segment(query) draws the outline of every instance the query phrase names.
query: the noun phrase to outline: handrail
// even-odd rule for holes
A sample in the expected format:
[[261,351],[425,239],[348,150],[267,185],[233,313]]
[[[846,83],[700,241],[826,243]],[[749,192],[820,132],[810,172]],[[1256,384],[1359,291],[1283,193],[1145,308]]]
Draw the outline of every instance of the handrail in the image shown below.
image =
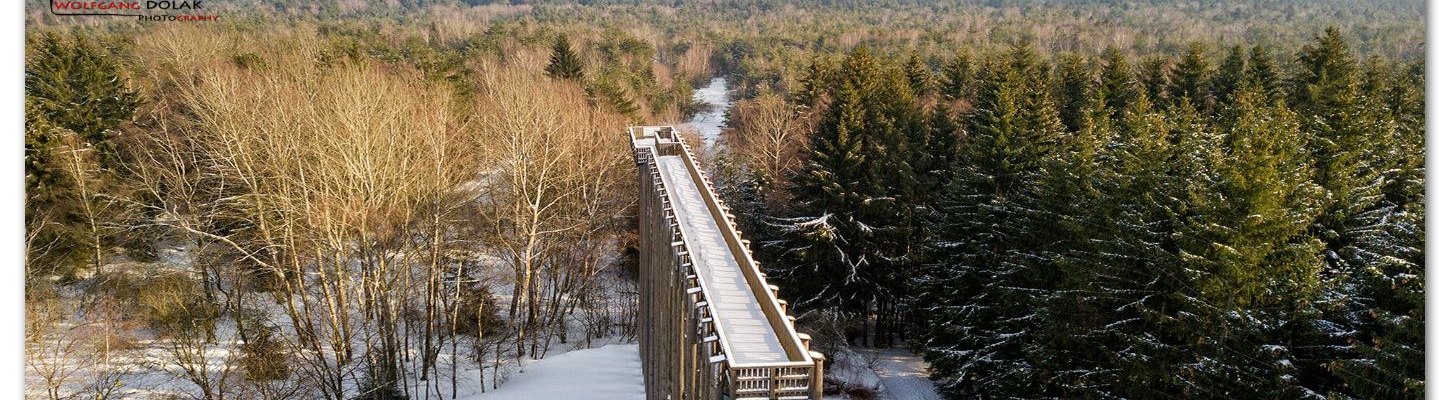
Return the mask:
[[[728,359],[735,359],[720,324],[720,315],[715,308],[715,303],[711,297],[710,291],[703,290],[699,293],[705,298],[706,307],[710,312],[712,319],[709,324],[714,327],[720,347]],[[695,260],[695,254],[688,240],[681,240],[684,252],[691,262],[689,266],[690,272],[697,276],[701,276],[698,270],[696,270],[698,264]],[[670,227],[672,235],[677,233],[681,238],[685,236],[678,223]],[[662,185],[670,199],[674,199],[673,188],[669,185]],[[661,175],[653,157],[649,161],[653,171]],[[649,151],[658,158],[658,152],[656,146],[651,146]]]
[[[785,301],[778,299],[778,289],[769,284],[729,212],[688,145],[681,141],[672,127],[635,127],[628,128],[635,159],[641,170],[641,194],[656,197],[641,205],[641,210],[650,209],[650,218],[641,217],[641,230],[649,223],[651,235],[669,235],[668,255],[665,259],[651,258],[651,268],[670,268],[666,292],[651,292],[651,311],[662,294],[666,303],[678,301],[672,290],[682,286],[686,301],[674,313],[685,312],[694,325],[699,345],[714,343],[699,348],[704,359],[686,358],[682,348],[660,347],[656,340],[650,340],[652,352],[641,347],[642,356],[673,366],[660,371],[664,380],[650,385],[650,399],[667,399],[677,396],[710,398],[722,395],[737,398],[822,399],[824,354],[810,350],[810,336],[797,333]],[[729,274],[739,273],[747,287],[780,346],[779,356],[747,364],[736,358],[725,325],[726,320],[719,312],[692,242],[701,240],[720,241],[739,270],[710,271]],[[714,225],[707,229],[711,237],[691,237],[682,216],[681,202],[694,203],[697,194]],[[684,167],[671,167],[667,175],[660,160],[662,156],[676,156]],[[680,363],[699,362],[692,373]],[[674,334],[689,335],[681,324]],[[669,228],[662,231],[652,228],[661,222]],[[690,204],[688,208],[698,215],[697,205]],[[702,320],[701,311],[709,313],[709,320]],[[661,219],[653,219],[655,206]],[[671,328],[679,322],[666,322]],[[694,185],[693,189],[685,187],[686,182]]]
[[[730,251],[737,262],[758,303],[765,308],[767,318],[791,361],[810,363],[811,360],[794,327],[786,319],[786,312],[781,306],[774,292],[769,289],[749,250],[743,243],[735,224],[721,207],[721,202],[712,185],[708,184],[688,144],[679,142],[682,147],[681,156],[696,185],[708,199],[705,203],[721,232]],[[776,363],[761,365],[781,365]]]
[[[690,146],[682,141],[666,142],[680,148],[679,153],[695,185],[705,199],[706,206],[717,225],[732,256],[740,267],[742,274],[770,324],[790,362],[784,363],[730,364],[737,367],[790,366],[814,365],[813,360],[795,328],[786,318],[787,314],[757,266],[749,249],[745,246],[729,213],[722,208],[722,202],[703,174]],[[649,151],[655,157],[660,157],[660,139],[656,136],[647,136],[641,127],[629,127],[631,140],[654,139]],[[721,346],[730,360],[735,360],[722,333]],[[667,193],[673,198],[673,189],[665,184]],[[712,307],[712,316],[719,316]],[[721,333],[720,326],[716,325],[716,331]],[[713,307],[707,296],[708,306]],[[652,158],[649,163],[655,164]],[[689,246],[686,240],[687,251]]]

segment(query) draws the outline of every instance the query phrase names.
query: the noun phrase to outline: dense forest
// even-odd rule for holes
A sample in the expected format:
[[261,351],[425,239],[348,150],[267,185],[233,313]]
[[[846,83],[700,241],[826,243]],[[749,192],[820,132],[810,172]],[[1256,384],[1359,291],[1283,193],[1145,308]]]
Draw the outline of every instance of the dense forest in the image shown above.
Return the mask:
[[1210,59],[1199,44],[1174,57],[1128,62],[1116,48],[1088,57],[1070,53],[1045,57],[1024,43],[1003,52],[959,55],[939,76],[910,55],[898,63],[859,47],[837,63],[814,64],[791,104],[816,119],[800,145],[798,167],[774,181],[767,166],[741,171],[741,182],[755,183],[741,199],[766,210],[773,195],[786,205],[758,220],[756,235],[775,256],[771,263],[793,296],[832,313],[828,320],[864,326],[840,329],[871,346],[907,339],[925,351],[943,391],[953,397],[1297,398],[1306,396],[1421,397],[1423,388],[1423,75],[1418,66],[1351,57],[1340,31],[1331,28],[1311,38],[1291,65],[1279,66],[1262,47],[1232,47],[1222,59]]
[[525,2],[256,0],[215,3],[216,23],[159,23],[53,16],[43,2],[27,1],[26,86],[26,396],[36,398],[454,398],[494,388],[527,358],[634,336],[635,181],[623,134],[627,125],[679,123],[701,109],[690,91],[719,75],[734,87],[727,128],[708,168],[768,272],[821,348],[906,346],[923,354],[946,398],[1419,398],[1424,397],[1425,4],[1399,1],[977,1]]

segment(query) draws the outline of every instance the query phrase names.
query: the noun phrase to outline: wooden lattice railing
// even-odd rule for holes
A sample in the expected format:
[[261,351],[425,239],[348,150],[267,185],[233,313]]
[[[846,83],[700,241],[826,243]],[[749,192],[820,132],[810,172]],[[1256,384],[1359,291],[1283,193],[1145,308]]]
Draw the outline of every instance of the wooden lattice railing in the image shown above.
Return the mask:
[[[640,176],[641,270],[641,354],[646,374],[646,388],[649,398],[690,398],[715,399],[724,394],[730,398],[808,399],[821,397],[822,354],[809,350],[809,336],[796,332],[793,318],[786,311],[786,302],[778,298],[778,289],[767,282],[728,210],[719,199],[708,177],[704,175],[689,146],[677,139],[671,127],[630,127],[629,134]],[[721,337],[715,303],[701,287],[692,257],[695,253],[683,235],[656,159],[662,156],[681,157],[715,224],[719,227],[728,251],[741,268],[741,273],[790,361],[761,364],[734,363],[726,338]],[[667,240],[668,246],[659,246],[661,239]]]

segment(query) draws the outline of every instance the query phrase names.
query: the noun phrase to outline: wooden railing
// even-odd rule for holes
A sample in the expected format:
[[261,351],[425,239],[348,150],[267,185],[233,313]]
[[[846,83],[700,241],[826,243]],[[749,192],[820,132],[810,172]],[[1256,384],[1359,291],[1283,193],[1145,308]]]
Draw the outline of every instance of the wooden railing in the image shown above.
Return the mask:
[[[793,318],[786,311],[786,302],[778,298],[778,290],[767,282],[728,210],[718,196],[710,180],[702,171],[689,146],[680,141],[671,127],[630,127],[629,135],[641,176],[641,285],[673,286],[671,282],[663,282],[650,271],[647,283],[645,268],[671,268],[682,282],[687,301],[682,310],[696,326],[694,335],[701,354],[694,366],[680,365],[689,371],[670,371],[669,375],[694,375],[698,380],[659,382],[656,377],[646,376],[649,398],[717,398],[721,393],[731,398],[819,399],[821,395],[823,355],[809,350],[810,336],[796,332]],[[721,337],[718,316],[708,292],[700,289],[691,249],[675,219],[670,195],[661,178],[656,159],[661,156],[677,156],[681,157],[727,247],[786,355],[786,362],[748,364],[735,362],[727,338]],[[645,258],[645,241],[663,239],[645,236],[652,231],[647,224],[664,222],[673,255],[670,266],[646,265]],[[671,350],[681,353],[678,345],[661,346],[661,339],[650,334],[641,337],[641,352],[647,374],[655,363],[690,364],[677,362],[676,358],[691,358],[688,354],[669,354]],[[670,303],[671,293],[657,293],[647,297],[641,309],[657,314],[655,302]],[[649,221],[657,205],[663,221]],[[666,288],[641,287],[642,292]],[[641,332],[652,332],[650,327],[642,327]],[[717,363],[724,363],[724,368],[715,367]]]

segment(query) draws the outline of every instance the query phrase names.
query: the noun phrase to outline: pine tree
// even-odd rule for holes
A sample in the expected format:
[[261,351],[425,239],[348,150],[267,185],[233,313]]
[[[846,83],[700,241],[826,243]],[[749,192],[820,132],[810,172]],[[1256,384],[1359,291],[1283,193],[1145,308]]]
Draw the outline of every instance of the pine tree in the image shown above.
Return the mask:
[[944,97],[951,100],[966,100],[974,97],[976,69],[969,52],[961,51],[946,66],[943,71],[941,92]]
[[1168,60],[1159,56],[1149,56],[1144,59],[1139,67],[1139,78],[1144,92],[1152,105],[1159,110],[1166,109],[1172,106],[1175,102],[1172,90],[1171,66]]
[[1424,59],[1419,59],[1404,66],[1387,68],[1383,89],[1377,93],[1370,93],[1371,101],[1386,105],[1384,112],[1396,128],[1392,142],[1394,156],[1387,167],[1389,180],[1385,185],[1385,201],[1391,204],[1409,205],[1417,203],[1417,199],[1423,199],[1424,187],[1425,137]]
[[1081,57],[1074,54],[1068,54],[1057,61],[1055,68],[1056,100],[1060,107],[1059,116],[1067,131],[1074,132],[1079,130],[1085,117],[1081,114],[1094,96],[1093,92],[1098,85],[1093,82],[1085,62]]
[[1170,80],[1169,94],[1175,102],[1179,98],[1188,98],[1194,107],[1203,112],[1208,112],[1213,109],[1212,76],[1207,58],[1204,54],[1204,46],[1200,43],[1194,43],[1189,45],[1182,57],[1172,67]]
[[914,94],[919,97],[926,96],[930,94],[936,90],[936,79],[933,72],[930,70],[917,53],[912,53],[907,60],[904,67],[909,84]]
[[1268,49],[1261,45],[1255,45],[1251,50],[1247,63],[1245,77],[1249,84],[1258,87],[1270,101],[1282,100],[1284,95],[1282,90],[1280,72]]
[[927,319],[919,338],[944,395],[948,397],[1039,397],[1047,394],[1050,383],[1036,377],[1031,355],[1042,352],[1033,337],[1042,330],[1039,311],[1042,296],[1052,285],[1053,267],[1032,257],[1047,238],[1029,233],[1042,222],[1030,211],[1037,207],[1029,188],[1035,186],[1047,154],[1062,137],[1062,127],[1057,121],[1058,107],[1053,103],[1050,86],[1032,78],[1046,73],[1037,54],[1026,44],[1017,46],[1006,60],[996,60],[983,68],[975,109],[966,119],[967,143],[941,206],[942,214],[934,230],[937,237],[934,247],[939,259],[925,270],[920,281],[921,294],[914,300]]
[[1102,55],[1103,62],[1098,77],[1107,108],[1115,118],[1120,117],[1125,109],[1142,94],[1136,75],[1120,50],[1114,47],[1109,47]]
[[1228,104],[1232,95],[1244,83],[1247,72],[1247,68],[1242,46],[1234,45],[1221,63],[1213,82],[1213,92],[1215,104]]
[[550,61],[545,70],[546,75],[555,79],[572,80],[581,80],[584,76],[582,59],[576,54],[565,36],[560,35],[556,40],[553,46],[553,52],[550,57]]

